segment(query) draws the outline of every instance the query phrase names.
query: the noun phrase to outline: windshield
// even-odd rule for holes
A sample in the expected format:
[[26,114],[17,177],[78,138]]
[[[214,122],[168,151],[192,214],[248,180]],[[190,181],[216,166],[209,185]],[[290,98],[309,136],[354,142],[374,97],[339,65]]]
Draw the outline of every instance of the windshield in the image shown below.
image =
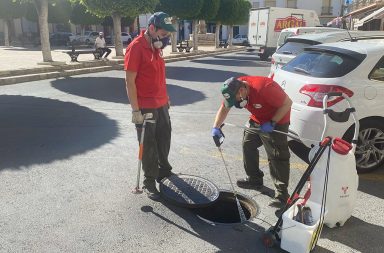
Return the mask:
[[292,60],[286,65],[282,69],[286,71],[291,72],[298,74],[303,75],[322,78],[331,78],[340,77],[345,75],[353,70],[361,63],[363,59],[359,60],[355,58],[350,57],[347,55],[335,54],[328,52],[309,51],[305,51]]
[[289,41],[288,41],[275,52],[279,54],[284,54],[297,55],[305,50],[303,49],[310,46],[314,44],[306,41],[301,42]]
[[278,39],[277,46],[278,47],[282,46],[285,42],[287,38],[291,36],[293,33],[294,32],[290,32],[286,31],[288,32],[281,32]]

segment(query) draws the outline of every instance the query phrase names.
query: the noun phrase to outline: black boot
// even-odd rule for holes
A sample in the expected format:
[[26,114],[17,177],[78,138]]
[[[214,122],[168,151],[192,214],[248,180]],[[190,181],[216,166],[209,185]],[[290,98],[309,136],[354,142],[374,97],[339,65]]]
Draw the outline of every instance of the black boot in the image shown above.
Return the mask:
[[259,190],[263,188],[263,178],[254,178],[246,177],[248,178],[242,179],[237,180],[237,186],[241,188],[248,189],[252,189]]

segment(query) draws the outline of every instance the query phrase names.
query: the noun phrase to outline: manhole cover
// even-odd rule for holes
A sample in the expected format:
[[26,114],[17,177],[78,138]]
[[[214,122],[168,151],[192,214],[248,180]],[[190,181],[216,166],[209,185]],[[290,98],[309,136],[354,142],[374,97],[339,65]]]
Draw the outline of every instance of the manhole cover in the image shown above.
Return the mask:
[[173,203],[184,207],[193,208],[198,208],[210,205],[219,198],[219,189],[211,182],[203,178],[195,176],[189,175],[173,175],[168,178],[164,178],[160,184],[160,191],[163,197],[167,200]]

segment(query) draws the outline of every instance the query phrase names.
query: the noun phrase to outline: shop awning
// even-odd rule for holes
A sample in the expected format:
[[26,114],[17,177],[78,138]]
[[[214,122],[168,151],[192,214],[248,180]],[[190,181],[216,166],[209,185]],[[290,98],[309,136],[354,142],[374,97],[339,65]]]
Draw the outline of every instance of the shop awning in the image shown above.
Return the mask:
[[354,24],[355,29],[356,28],[361,26],[365,23],[370,21],[374,19],[381,19],[384,15],[384,7],[381,8],[373,12],[367,16],[361,19]]

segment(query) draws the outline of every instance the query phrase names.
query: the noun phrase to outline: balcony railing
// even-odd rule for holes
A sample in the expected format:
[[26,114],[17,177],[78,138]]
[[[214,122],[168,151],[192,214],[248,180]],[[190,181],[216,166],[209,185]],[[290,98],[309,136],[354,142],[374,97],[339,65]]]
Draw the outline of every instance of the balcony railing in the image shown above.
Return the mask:
[[333,13],[333,7],[331,6],[323,6],[322,8],[321,15],[332,15]]
[[384,5],[384,0],[354,0],[348,7],[348,12],[350,12],[363,8],[367,6],[369,6],[373,4]]

